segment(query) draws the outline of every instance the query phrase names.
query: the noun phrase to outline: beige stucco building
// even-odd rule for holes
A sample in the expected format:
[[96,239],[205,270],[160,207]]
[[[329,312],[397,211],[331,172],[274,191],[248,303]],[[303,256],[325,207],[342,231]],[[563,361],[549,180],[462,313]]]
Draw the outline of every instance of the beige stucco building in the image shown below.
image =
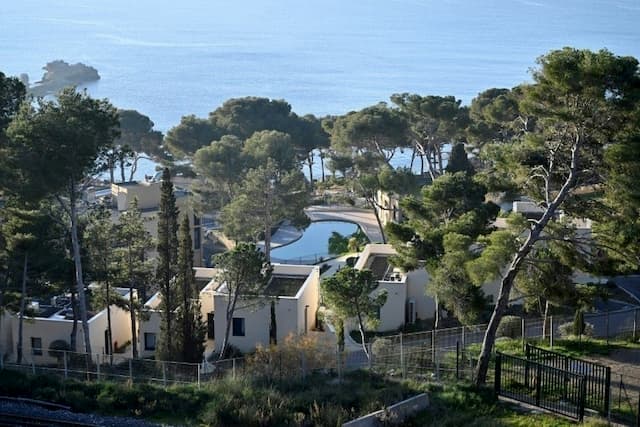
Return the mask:
[[[274,264],[271,279],[263,295],[257,298],[240,297],[234,314],[229,337],[229,343],[244,352],[251,351],[259,345],[268,346],[270,341],[271,303],[275,304],[277,339],[279,343],[290,334],[301,335],[315,328],[316,316],[320,300],[319,291],[320,275],[318,266],[307,266]],[[208,322],[208,339],[212,341],[214,351],[220,351],[227,324],[226,315],[228,300],[226,285],[215,278],[201,292],[202,309]]]
[[[33,317],[25,317],[23,323],[23,361],[39,364],[53,363],[56,359],[49,354],[50,344],[57,340],[61,340],[69,343],[73,326],[72,309],[53,305],[43,305],[36,303],[32,303],[30,310],[36,313]],[[5,312],[2,318],[0,342],[0,352],[6,359],[14,361],[16,357],[19,333],[19,319],[18,314]],[[131,335],[131,322],[129,313],[115,306],[111,306],[111,319],[113,348],[115,352],[119,347],[130,353]],[[91,348],[94,354],[108,354],[107,315],[106,308],[98,312],[89,314],[88,324]],[[82,325],[79,320],[77,336],[77,352],[83,352],[85,347]],[[129,294],[128,289],[120,288],[114,288],[114,292],[119,293],[123,298],[128,298]]]

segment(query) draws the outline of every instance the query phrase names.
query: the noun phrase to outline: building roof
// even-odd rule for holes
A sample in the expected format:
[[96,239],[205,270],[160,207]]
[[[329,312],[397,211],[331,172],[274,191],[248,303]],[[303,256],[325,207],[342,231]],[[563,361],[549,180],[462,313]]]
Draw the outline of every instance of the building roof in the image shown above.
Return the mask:
[[270,281],[265,290],[265,294],[269,296],[284,296],[295,297],[300,289],[306,281],[308,276],[304,275],[273,275],[270,280]]

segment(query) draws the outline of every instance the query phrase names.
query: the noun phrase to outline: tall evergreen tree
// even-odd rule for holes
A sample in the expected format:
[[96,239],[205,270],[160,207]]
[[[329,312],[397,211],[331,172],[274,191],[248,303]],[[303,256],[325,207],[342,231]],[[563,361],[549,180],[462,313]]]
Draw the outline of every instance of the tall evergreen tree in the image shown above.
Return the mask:
[[178,211],[169,169],[165,167],[162,178],[160,208],[158,214],[158,222],[157,261],[156,278],[160,288],[161,298],[160,306],[161,310],[161,332],[157,352],[160,359],[174,358],[176,347],[173,338],[173,332],[175,312],[177,307],[175,281],[177,262],[177,249]]
[[132,205],[120,218],[118,228],[119,249],[118,254],[120,269],[120,283],[129,289],[129,299],[126,309],[130,313],[132,338],[132,358],[138,358],[137,324],[136,317],[140,318],[144,316],[143,302],[146,297],[146,287],[151,280],[153,273],[150,263],[146,258],[145,251],[152,246],[152,238],[145,228],[143,219],[137,203],[136,198]]
[[176,286],[178,294],[177,322],[180,326],[177,342],[177,350],[182,361],[195,363],[201,361],[204,350],[205,328],[202,319],[195,279],[195,273],[193,269],[193,246],[188,215],[184,213],[179,232],[178,265],[176,280]]
[[7,129],[7,144],[0,147],[0,155],[3,165],[1,175],[3,191],[17,195],[26,200],[40,200],[53,195],[68,217],[67,223],[71,238],[80,317],[82,321],[85,351],[91,354],[91,347],[81,253],[80,236],[78,231],[79,209],[82,191],[89,182],[89,178],[96,172],[96,160],[101,152],[111,146],[118,133],[118,120],[115,108],[106,100],[96,100],[83,93],[78,93],[71,87],[60,92],[55,101],[40,99],[37,106],[25,103],[15,116]]
[[88,258],[88,272],[91,278],[100,283],[100,289],[96,296],[99,305],[106,307],[107,317],[107,328],[108,342],[105,351],[109,355],[113,354],[113,340],[111,310],[111,305],[120,299],[118,294],[113,291],[113,287],[118,268],[115,256],[116,234],[115,225],[111,220],[110,212],[105,207],[101,207],[90,215],[88,226],[85,230],[85,242]]

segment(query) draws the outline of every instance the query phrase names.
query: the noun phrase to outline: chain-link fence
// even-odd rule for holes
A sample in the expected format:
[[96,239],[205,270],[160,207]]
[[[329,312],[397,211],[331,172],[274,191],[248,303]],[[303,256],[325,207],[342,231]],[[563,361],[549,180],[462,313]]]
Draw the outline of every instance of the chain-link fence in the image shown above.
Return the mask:
[[[378,337],[367,343],[368,355],[356,345],[348,345],[346,350],[342,352],[325,344],[302,344],[282,343],[273,349],[258,349],[255,353],[245,357],[197,364],[131,358],[120,354],[107,355],[78,353],[34,348],[26,350],[21,364],[0,360],[2,367],[39,373],[53,373],[69,378],[157,383],[162,385],[179,384],[198,384],[225,376],[241,374],[264,378],[273,381],[305,377],[316,372],[330,372],[340,375],[347,370],[368,369],[390,377],[434,379],[471,379],[478,358],[479,344],[483,341],[487,325],[484,324]],[[585,314],[585,322],[590,323],[593,337],[606,339],[623,336],[639,337],[638,322],[639,309],[630,309],[607,313]],[[545,339],[552,344],[554,339],[561,337],[561,324],[572,321],[570,317],[554,316],[548,318],[546,323],[541,319],[510,318],[513,327],[504,329],[501,334],[517,339],[533,339]],[[640,380],[637,385],[619,389],[621,403],[625,393],[640,387]]]

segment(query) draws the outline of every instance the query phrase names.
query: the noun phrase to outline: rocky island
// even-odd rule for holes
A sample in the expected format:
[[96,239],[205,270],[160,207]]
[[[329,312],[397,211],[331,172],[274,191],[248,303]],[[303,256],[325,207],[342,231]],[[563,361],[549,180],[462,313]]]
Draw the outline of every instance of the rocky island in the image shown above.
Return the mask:
[[64,88],[70,86],[76,86],[99,80],[100,78],[98,71],[94,68],[81,63],[71,64],[61,60],[56,60],[46,64],[43,68],[45,70],[42,79],[29,88],[29,92],[35,96],[43,96],[55,93]]

